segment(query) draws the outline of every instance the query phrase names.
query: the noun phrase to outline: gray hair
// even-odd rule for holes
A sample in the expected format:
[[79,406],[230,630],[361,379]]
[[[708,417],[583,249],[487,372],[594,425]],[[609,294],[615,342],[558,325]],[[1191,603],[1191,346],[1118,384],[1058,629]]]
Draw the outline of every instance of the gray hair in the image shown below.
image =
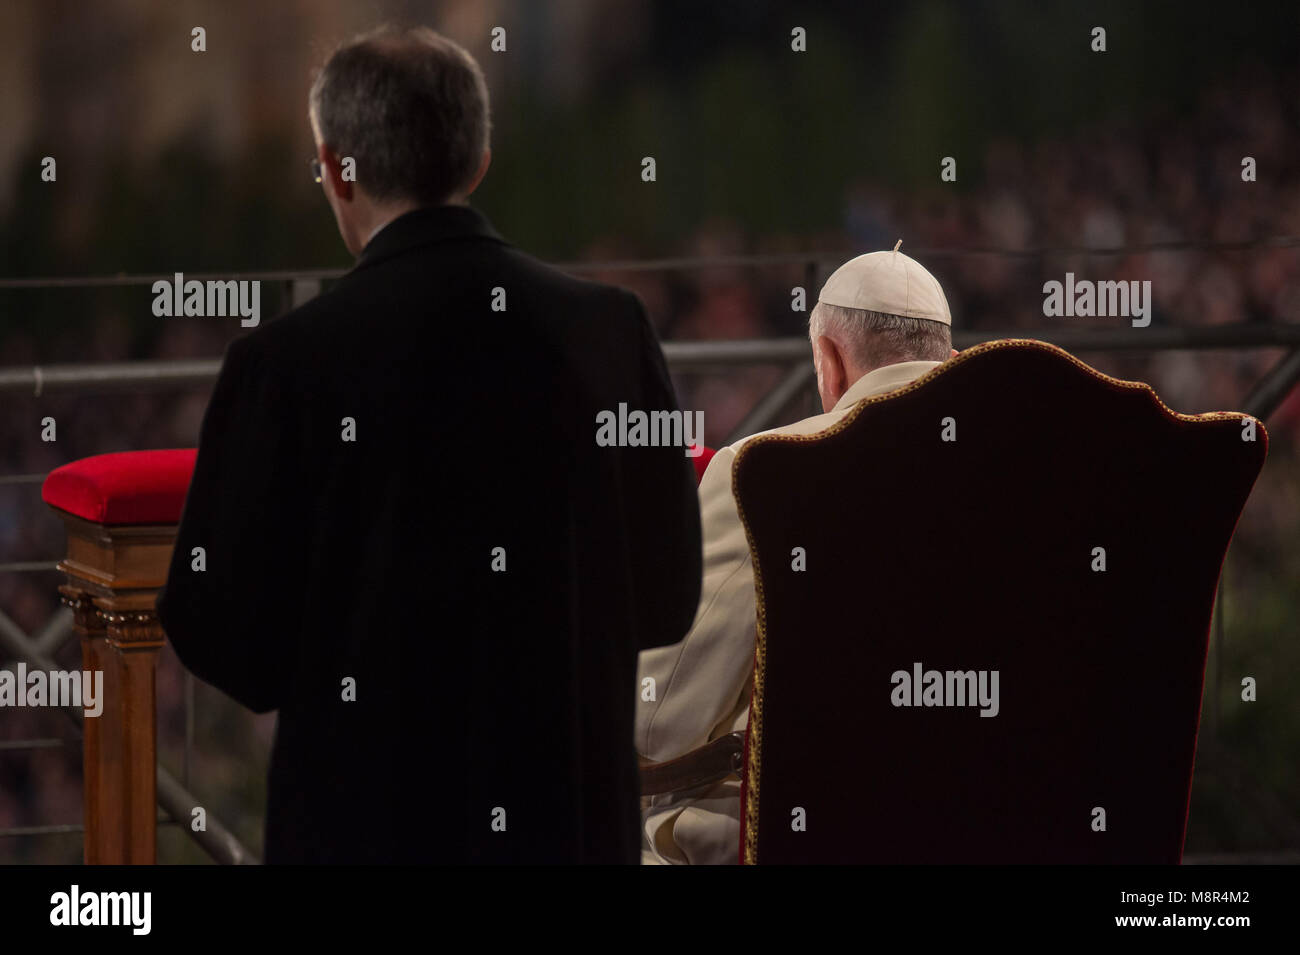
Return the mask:
[[838,343],[861,368],[868,370],[904,361],[917,360],[944,361],[949,357],[951,348],[951,328],[947,324],[927,319],[915,318],[818,302],[810,314],[809,328],[810,340],[823,335]]
[[336,50],[316,77],[309,95],[310,116],[321,141],[340,156],[355,158],[358,185],[376,199],[413,199],[424,205],[440,205],[470,184],[489,142],[490,118],[488,90],[480,67],[465,49],[430,29],[383,27],[353,39]]

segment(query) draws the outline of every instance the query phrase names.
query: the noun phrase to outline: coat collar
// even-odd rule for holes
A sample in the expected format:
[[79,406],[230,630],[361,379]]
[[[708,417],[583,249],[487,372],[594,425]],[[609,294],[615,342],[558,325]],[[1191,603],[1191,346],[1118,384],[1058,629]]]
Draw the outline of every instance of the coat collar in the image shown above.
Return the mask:
[[416,209],[397,217],[372,236],[359,257],[353,271],[362,269],[414,248],[445,240],[463,238],[482,238],[504,244],[504,241],[484,215],[472,207],[459,205],[444,205]]
[[865,398],[893,391],[909,383],[940,364],[935,361],[907,361],[877,368],[858,379],[842,396],[834,407],[833,412],[843,412]]

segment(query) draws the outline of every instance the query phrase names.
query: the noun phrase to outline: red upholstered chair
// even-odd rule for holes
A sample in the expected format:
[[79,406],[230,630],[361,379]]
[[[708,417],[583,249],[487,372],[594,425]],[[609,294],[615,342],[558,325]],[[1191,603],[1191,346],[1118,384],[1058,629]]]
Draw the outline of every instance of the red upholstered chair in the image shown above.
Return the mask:
[[[867,400],[834,427],[815,436],[764,436],[745,445],[734,464],[738,497],[754,560],[757,600],[756,668],[745,754],[742,860],[749,863],[1178,862],[1181,858],[1213,600],[1226,548],[1267,451],[1263,425],[1241,414],[1176,415],[1144,384],[1113,380],[1044,342],[1000,341],[973,347],[900,391]],[[968,671],[998,673],[998,715],[983,718],[980,705],[929,705],[907,685],[917,665],[944,678],[921,677],[930,699],[956,704]],[[794,570],[793,549],[802,547],[807,569]]]
[[84,669],[104,671],[105,706],[101,715],[84,721],[85,855],[88,864],[151,863],[155,861],[156,799],[155,663],[164,638],[154,608],[158,590],[164,584],[195,457],[194,449],[106,454],[80,460],[53,470],[44,483],[42,497],[64,521],[68,540],[67,556],[59,565],[67,580],[60,590],[75,616],[75,627],[82,640]]

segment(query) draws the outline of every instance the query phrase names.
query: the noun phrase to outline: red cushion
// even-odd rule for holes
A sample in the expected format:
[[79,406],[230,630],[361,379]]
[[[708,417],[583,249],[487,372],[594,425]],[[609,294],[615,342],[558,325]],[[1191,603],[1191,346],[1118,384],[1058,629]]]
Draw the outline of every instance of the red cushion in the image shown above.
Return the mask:
[[717,450],[706,447],[702,447],[702,452],[699,456],[692,459],[696,470],[697,486],[701,481],[709,463],[715,454]]
[[173,449],[111,453],[86,458],[61,466],[50,473],[43,484],[42,497],[47,504],[92,522],[107,524],[175,524],[179,522],[194,466],[197,449]]

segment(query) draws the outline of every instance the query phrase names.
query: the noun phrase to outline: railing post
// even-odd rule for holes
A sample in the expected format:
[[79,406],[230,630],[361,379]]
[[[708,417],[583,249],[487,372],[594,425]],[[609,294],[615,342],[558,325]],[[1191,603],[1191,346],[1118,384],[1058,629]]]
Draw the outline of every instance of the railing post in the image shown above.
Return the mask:
[[58,510],[67,530],[68,556],[58,564],[68,583],[60,589],[76,616],[76,626],[82,637],[84,669],[104,673],[102,714],[84,719],[85,855],[87,864],[153,864],[156,860],[157,786],[155,676],[157,657],[165,639],[154,608],[158,590],[165,581],[176,530],[174,526],[101,525]]

